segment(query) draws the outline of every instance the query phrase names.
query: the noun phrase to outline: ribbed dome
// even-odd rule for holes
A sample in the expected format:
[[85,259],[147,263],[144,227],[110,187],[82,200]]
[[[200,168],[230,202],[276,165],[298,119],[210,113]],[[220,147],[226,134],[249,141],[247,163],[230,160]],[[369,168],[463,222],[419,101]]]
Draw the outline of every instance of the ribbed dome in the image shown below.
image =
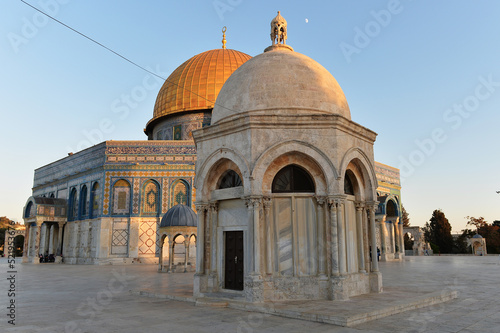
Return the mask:
[[178,204],[167,211],[162,218],[160,228],[165,227],[180,226],[197,227],[197,216],[195,212],[189,207],[185,205]]
[[221,48],[208,51],[199,54],[186,61],[181,65],[170,75],[161,88],[158,94],[154,108],[153,118],[148,122],[147,127],[155,120],[161,117],[181,112],[195,110],[212,109],[215,101],[224,83],[235,70],[252,57],[250,55],[234,50]]
[[220,92],[212,114],[212,125],[225,118],[241,112],[252,112],[277,115],[296,114],[337,114],[351,120],[350,111],[343,91],[333,76],[322,66],[311,58],[296,52],[292,51],[290,47],[281,45],[267,48],[264,53],[252,58],[235,71],[226,82]]

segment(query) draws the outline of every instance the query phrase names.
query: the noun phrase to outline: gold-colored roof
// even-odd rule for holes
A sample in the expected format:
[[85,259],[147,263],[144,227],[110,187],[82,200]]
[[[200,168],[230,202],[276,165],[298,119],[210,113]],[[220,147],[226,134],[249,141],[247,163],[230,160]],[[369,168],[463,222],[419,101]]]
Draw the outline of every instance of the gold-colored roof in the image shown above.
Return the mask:
[[195,110],[208,109],[212,109],[220,90],[224,83],[235,70],[252,57],[250,55],[234,50],[221,48],[207,51],[199,54],[191,58],[178,67],[168,78],[163,85],[158,94],[154,108],[153,118],[148,122],[148,126],[153,121],[161,117],[181,112]]

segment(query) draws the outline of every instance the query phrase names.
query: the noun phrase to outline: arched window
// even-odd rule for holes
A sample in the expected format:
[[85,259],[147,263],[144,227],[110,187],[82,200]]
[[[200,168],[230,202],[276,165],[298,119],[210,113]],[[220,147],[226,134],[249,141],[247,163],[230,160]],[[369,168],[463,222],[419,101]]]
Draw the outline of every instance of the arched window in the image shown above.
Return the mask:
[[69,201],[68,216],[68,220],[72,221],[76,219],[78,215],[77,192],[75,188],[73,188],[70,193]]
[[306,170],[296,165],[289,165],[280,170],[276,175],[273,180],[272,187],[272,192],[275,193],[315,192],[315,186],[313,180]]
[[25,212],[24,218],[28,218],[33,215],[32,214],[33,203],[31,200],[27,205]]
[[148,214],[157,214],[159,210],[159,194],[158,185],[154,181],[150,180],[145,184],[143,193],[142,208],[143,213]]
[[355,195],[353,183],[351,179],[351,177],[346,171],[344,179],[344,193],[350,195]]
[[88,211],[87,210],[87,186],[85,185],[83,185],[80,192],[80,215],[81,219],[85,219],[86,216]]
[[386,205],[386,215],[389,216],[397,216],[397,208],[395,202],[391,200],[389,200]]
[[90,218],[94,218],[98,216],[100,213],[99,209],[100,195],[100,187],[98,182],[95,182],[92,188],[90,202],[91,202],[90,209]]
[[240,176],[233,170],[229,170],[224,173],[224,174],[220,180],[219,183],[218,189],[222,189],[236,187],[242,186],[242,182]]
[[113,214],[129,214],[130,210],[130,184],[125,180],[121,179],[116,182],[113,187]]
[[182,180],[177,181],[179,182],[174,183],[172,190],[171,202],[170,207],[172,207],[178,204],[186,205],[188,206],[190,205],[189,194],[189,190],[188,186],[186,182]]
[[55,197],[54,193],[51,193],[50,196],[50,198],[55,198]]

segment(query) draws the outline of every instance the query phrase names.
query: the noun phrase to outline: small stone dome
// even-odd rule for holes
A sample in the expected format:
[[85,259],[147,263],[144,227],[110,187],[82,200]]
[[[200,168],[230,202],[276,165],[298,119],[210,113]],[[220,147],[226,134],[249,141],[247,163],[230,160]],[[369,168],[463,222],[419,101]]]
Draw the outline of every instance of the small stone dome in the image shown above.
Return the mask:
[[214,124],[235,114],[246,112],[279,115],[292,114],[337,114],[351,120],[350,111],[343,91],[333,76],[322,66],[312,59],[302,54],[295,52],[287,45],[274,45],[267,48],[265,52],[250,59],[242,65],[227,79],[218,96],[213,112],[211,122]]
[[197,214],[189,207],[185,205],[178,204],[167,211],[162,218],[160,228],[165,227],[183,226],[192,227],[197,227]]
[[481,235],[477,234],[476,234],[471,238],[483,238]]

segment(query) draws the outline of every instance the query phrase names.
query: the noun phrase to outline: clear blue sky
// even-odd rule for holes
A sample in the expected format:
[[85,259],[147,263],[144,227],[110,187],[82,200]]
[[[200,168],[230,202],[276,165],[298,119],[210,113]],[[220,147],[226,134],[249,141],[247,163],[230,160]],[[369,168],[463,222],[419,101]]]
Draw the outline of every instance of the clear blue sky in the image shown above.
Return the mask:
[[[166,77],[185,60],[201,52],[221,46],[221,27],[228,26],[226,46],[255,56],[270,44],[269,23],[279,9],[288,22],[288,42],[296,51],[307,55],[319,62],[333,74],[343,89],[349,103],[353,120],[379,133],[375,146],[375,160],[401,169],[403,176],[402,201],[411,217],[411,224],[423,226],[436,208],[443,209],[456,233],[465,227],[465,216],[483,216],[490,222],[500,218],[500,196],[494,192],[500,189],[500,1],[416,1],[282,1],[277,5],[268,1],[229,0],[203,1],[128,1],[27,0],[31,4],[52,14],[58,19],[136,62]],[[66,156],[70,152],[104,140],[144,140],[143,128],[152,115],[156,95],[161,85],[145,72],[55,22],[42,18],[31,8],[17,0],[5,0],[0,3],[0,60],[1,132],[0,215],[22,221],[22,208],[31,193],[34,169]]]

